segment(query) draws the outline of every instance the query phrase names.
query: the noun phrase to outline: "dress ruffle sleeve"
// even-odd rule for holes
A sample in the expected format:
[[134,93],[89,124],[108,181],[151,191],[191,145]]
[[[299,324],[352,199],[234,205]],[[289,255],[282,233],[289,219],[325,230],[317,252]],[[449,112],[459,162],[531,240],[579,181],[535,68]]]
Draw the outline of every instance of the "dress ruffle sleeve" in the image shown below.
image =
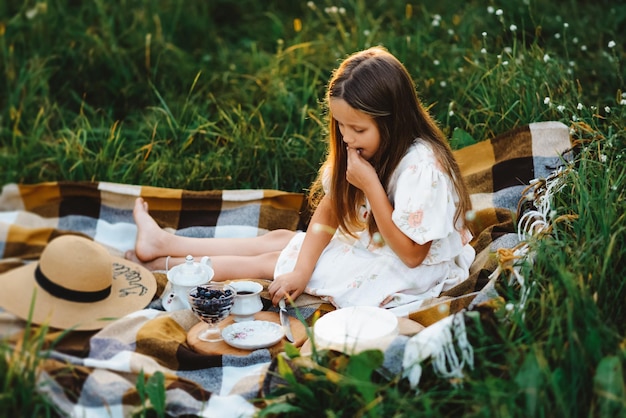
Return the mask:
[[433,156],[419,162],[406,164],[398,175],[394,197],[394,210],[392,216],[393,222],[409,237],[418,244],[424,244],[430,241],[446,238],[454,231],[453,222],[455,207],[453,197],[453,190],[445,174],[439,170]]

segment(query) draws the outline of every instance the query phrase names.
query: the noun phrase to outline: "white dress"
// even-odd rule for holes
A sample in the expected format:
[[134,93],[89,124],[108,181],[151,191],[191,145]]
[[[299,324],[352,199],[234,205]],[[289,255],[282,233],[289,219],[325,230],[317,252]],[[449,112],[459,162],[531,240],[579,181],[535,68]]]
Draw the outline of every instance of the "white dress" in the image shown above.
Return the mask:
[[[389,308],[433,297],[467,279],[470,266],[475,257],[475,251],[469,244],[472,235],[466,230],[459,232],[454,226],[454,218],[458,197],[449,178],[440,168],[439,164],[429,146],[419,138],[409,149],[392,175],[387,193],[393,208],[392,220],[400,230],[418,244],[433,243],[424,262],[415,268],[408,268],[388,246],[374,244],[366,230],[358,234],[358,240],[337,231],[320,257],[305,292],[309,294],[319,296],[339,308],[362,305],[378,306],[390,295],[394,299],[384,306]],[[295,235],[280,255],[275,270],[274,277],[293,271],[305,234],[301,232]],[[369,215],[369,205],[366,201],[362,213],[363,219]]]

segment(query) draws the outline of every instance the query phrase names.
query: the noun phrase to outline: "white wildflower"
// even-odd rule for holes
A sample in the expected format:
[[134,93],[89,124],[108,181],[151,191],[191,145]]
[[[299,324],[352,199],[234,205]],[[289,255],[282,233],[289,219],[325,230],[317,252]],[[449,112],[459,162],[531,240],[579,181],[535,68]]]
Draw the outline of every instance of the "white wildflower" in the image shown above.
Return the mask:
[[585,45],[581,45],[581,51],[587,51],[587,46]]
[[343,7],[341,7],[338,9],[339,13],[339,14],[344,15],[345,15],[346,11],[347,10]]
[[545,55],[544,53],[543,60],[543,61],[547,63],[550,59],[550,56],[546,53]]
[[487,32],[483,31],[482,33],[482,37],[486,37],[487,36]]
[[514,309],[514,304],[510,302],[505,305],[505,309],[510,312],[511,311]]
[[510,26],[510,30],[513,32],[515,32],[517,30],[517,26],[515,24],[511,24]]
[[512,49],[510,46],[506,46],[505,48],[504,46],[504,52],[508,54],[511,54],[513,50]]
[[450,118],[451,117],[454,115],[454,111],[450,110],[448,114],[449,114]]
[[30,20],[34,19],[39,13],[46,13],[47,11],[47,3],[43,2],[37,2],[35,6],[32,8],[26,11],[25,14],[26,18]]
[[454,34],[454,30],[452,29],[448,29],[448,31],[447,31],[450,36],[453,36]]
[[611,112],[611,108],[609,106],[605,106],[604,109],[606,113],[610,113]]
[[557,109],[559,112],[563,112],[565,110],[565,106],[563,105],[559,105],[558,104]]
[[544,99],[543,103],[547,105],[550,104],[551,100],[550,97],[546,96]]
[[363,35],[365,36],[369,36],[371,32],[369,31],[371,30],[366,29],[364,30],[363,31]]
[[502,62],[502,64],[503,66],[507,66],[509,63],[510,62],[506,60]]
[[493,14],[495,12],[495,8],[492,6],[488,6],[487,9],[488,13]]
[[585,107],[584,106],[583,104],[579,102],[577,105],[577,109],[580,110],[581,110]]
[[605,163],[606,163],[606,162],[608,158],[606,154],[600,154],[599,158],[600,162]]
[[608,42],[608,48],[612,48],[611,49],[615,47],[616,45],[615,41],[613,40],[612,40]]
[[441,81],[440,83],[440,87],[445,88],[447,86],[447,82],[445,81]]
[[574,67],[575,65],[575,61],[569,61],[569,65],[570,67]]
[[440,64],[440,61],[436,59],[434,61],[433,59],[433,63],[436,67],[437,66]]
[[502,9],[498,9],[495,11],[495,15],[500,16],[504,15],[503,14],[503,10]]
[[487,52],[486,48],[481,48],[480,52],[483,54],[486,54]]
[[578,37],[574,37],[572,40],[573,43],[576,44],[580,41],[579,40]]
[[560,39],[561,35],[560,33],[556,33],[554,36],[555,39]]
[[309,1],[308,0],[307,5],[311,10],[316,10],[316,6],[314,2],[313,1]]
[[620,105],[626,105],[626,99],[621,99],[620,101]]
[[569,23],[565,22],[563,24],[564,28],[568,28],[569,27]]

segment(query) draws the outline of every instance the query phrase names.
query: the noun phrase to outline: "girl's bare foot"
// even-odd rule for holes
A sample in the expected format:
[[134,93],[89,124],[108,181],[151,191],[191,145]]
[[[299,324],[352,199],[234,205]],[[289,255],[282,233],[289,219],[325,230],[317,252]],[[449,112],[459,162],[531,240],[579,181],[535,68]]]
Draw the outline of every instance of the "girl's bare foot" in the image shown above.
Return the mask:
[[133,211],[133,215],[137,228],[137,236],[134,254],[138,261],[143,262],[151,261],[157,258],[167,256],[164,244],[170,234],[162,229],[156,222],[148,212],[148,205],[142,197],[137,197]]

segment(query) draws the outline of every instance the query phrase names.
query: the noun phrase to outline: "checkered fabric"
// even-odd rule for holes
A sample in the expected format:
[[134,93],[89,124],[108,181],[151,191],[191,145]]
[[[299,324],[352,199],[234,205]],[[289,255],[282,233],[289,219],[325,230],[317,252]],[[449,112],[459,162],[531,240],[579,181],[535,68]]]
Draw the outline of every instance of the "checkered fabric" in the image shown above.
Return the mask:
[[[256,350],[245,356],[208,356],[194,352],[186,341],[186,333],[197,321],[189,311],[166,312],[148,307],[111,323],[98,332],[47,332],[50,342],[63,335],[43,367],[42,388],[62,411],[70,416],[129,416],[141,403],[135,382],[141,371],[148,377],[160,370],[165,376],[167,413],[172,416],[190,415],[227,417],[252,416],[255,412],[254,399],[262,394],[261,388],[275,353],[265,349]],[[81,234],[103,244],[114,254],[119,255],[133,247],[136,231],[132,218],[132,207],[136,196],[142,196],[148,201],[151,213],[160,225],[174,233],[189,236],[255,236],[277,228],[304,229],[305,198],[302,194],[268,190],[247,190],[199,192],[98,182],[59,182],[30,185],[5,184],[0,195],[0,273],[37,259],[47,243],[59,234]],[[530,124],[455,152],[470,191],[476,217],[472,226],[477,257],[468,280],[425,304],[409,317],[427,326],[446,316],[465,308],[477,297],[496,266],[494,252],[500,248],[511,248],[518,244],[514,222],[522,192],[532,179],[546,177],[565,160],[571,147],[568,127],[556,121]],[[9,313],[0,313],[0,334],[18,340],[24,324],[11,319]],[[303,296],[302,303],[311,312],[316,309],[322,313],[332,307]],[[158,280],[163,285],[163,273],[154,273]]]
[[303,194],[269,190],[228,190],[203,192],[99,182],[53,182],[32,185],[14,184],[5,185],[0,196],[0,255],[5,259],[14,257],[27,258],[36,258],[46,244],[56,236],[66,233],[80,233],[108,247],[119,254],[134,247],[136,228],[132,216],[132,209],[136,198],[141,196],[148,202],[151,214],[161,226],[179,235],[215,237],[246,237],[260,235],[270,230],[282,228],[294,230],[299,227],[301,210],[305,200]]
[[468,293],[468,286],[478,287],[475,280],[485,279],[495,268],[495,262],[491,256],[498,248],[511,248],[518,244],[515,222],[520,216],[518,205],[524,191],[533,179],[545,178],[571,158],[572,146],[568,127],[559,122],[542,122],[528,125],[506,132],[500,135],[454,152],[469,190],[475,217],[470,225],[475,239],[471,242],[477,252],[477,257],[472,267],[470,280],[447,292],[448,295],[457,296]]

